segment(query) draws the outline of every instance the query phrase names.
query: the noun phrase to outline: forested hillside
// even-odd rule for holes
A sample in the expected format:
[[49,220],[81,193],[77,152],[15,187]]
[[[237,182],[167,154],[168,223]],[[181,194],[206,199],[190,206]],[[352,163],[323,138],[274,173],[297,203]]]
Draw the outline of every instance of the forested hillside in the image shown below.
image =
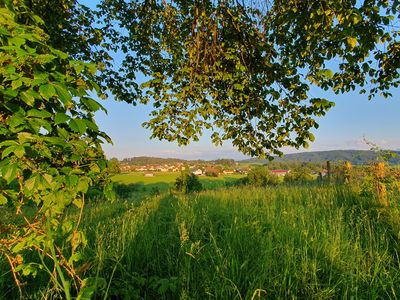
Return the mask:
[[[278,157],[273,160],[276,161],[294,161],[305,162],[344,161],[349,161],[353,164],[358,165],[367,164],[373,161],[381,160],[384,154],[368,150],[334,150],[330,151],[324,151],[306,152],[291,154],[284,155],[283,157]],[[240,162],[250,163],[254,163],[263,164],[268,162],[268,160],[262,159],[253,158],[251,159],[244,160]],[[396,157],[391,157],[388,161],[392,164],[399,164],[400,162],[399,151],[393,153],[397,153]]]

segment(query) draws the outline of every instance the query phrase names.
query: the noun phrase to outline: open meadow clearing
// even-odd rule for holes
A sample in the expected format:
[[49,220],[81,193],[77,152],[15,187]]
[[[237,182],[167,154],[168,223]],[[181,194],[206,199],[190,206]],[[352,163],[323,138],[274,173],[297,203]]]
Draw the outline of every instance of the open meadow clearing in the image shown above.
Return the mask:
[[[400,293],[399,244],[399,224],[400,218],[398,202],[388,209],[378,205],[371,199],[360,197],[345,187],[327,186],[280,186],[268,188],[243,187],[206,191],[188,196],[167,194],[149,198],[140,202],[103,202],[89,203],[85,208],[82,228],[88,241],[83,253],[85,263],[77,268],[84,276],[98,281],[97,298],[116,299],[289,299],[293,298],[312,299],[396,299]],[[38,276],[29,286],[29,293],[33,298],[46,295],[47,278]],[[0,288],[6,295],[16,295],[10,274],[2,274]]]
[[[133,195],[157,194],[161,192],[165,192],[174,187],[175,180],[180,174],[180,172],[153,172],[154,176],[148,177],[144,176],[144,173],[140,172],[132,172],[128,173],[118,174],[112,177],[112,181],[118,186],[121,196],[125,197],[129,197]],[[244,175],[237,174],[231,175],[223,175],[216,177],[200,176],[199,179],[204,189],[214,189],[223,187],[229,185],[233,185],[239,181],[239,179],[244,177]]]

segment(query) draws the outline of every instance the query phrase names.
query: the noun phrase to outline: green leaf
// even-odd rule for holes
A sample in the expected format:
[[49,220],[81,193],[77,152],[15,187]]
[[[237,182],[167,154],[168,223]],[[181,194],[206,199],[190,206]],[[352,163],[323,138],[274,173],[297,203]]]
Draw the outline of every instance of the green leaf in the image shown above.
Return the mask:
[[80,192],[86,193],[88,189],[89,186],[87,178],[85,181],[85,179],[81,179],[78,183],[77,187],[76,185],[76,189],[79,193]]
[[36,180],[37,176],[32,176],[32,177],[25,181],[25,188],[29,191],[33,191],[36,187]]
[[[21,157],[23,155],[19,156],[21,153],[21,146],[19,145],[14,145],[16,146],[12,146],[8,147],[2,151],[2,159],[3,159],[8,156],[12,153],[15,153],[16,156]],[[22,146],[22,153],[24,152]],[[18,152],[18,156],[17,154]]]
[[54,120],[55,125],[61,124],[62,123],[66,123],[70,118],[69,116],[64,113],[56,113]]
[[19,132],[18,135],[18,139],[20,144],[22,144],[26,142],[31,142],[37,140],[37,136],[35,136],[32,134],[28,132]]
[[357,39],[353,37],[347,37],[347,43],[351,49],[355,48],[355,47],[357,43]]
[[7,182],[7,184],[11,183],[16,177],[17,175],[18,165],[14,163],[3,167],[2,170],[3,177]]
[[24,43],[25,45],[26,40],[22,38],[18,37],[13,37],[13,38],[9,40],[11,44],[16,45],[14,46],[21,47]]
[[88,300],[92,299],[92,297],[95,291],[99,289],[105,288],[107,285],[106,281],[102,278],[98,277],[92,278],[86,278],[82,281],[79,294],[78,295],[76,299],[79,300]]
[[33,106],[35,101],[35,100],[34,96],[30,93],[26,91],[25,91],[21,93],[20,96],[23,101],[30,106]]
[[80,119],[72,119],[69,123],[69,127],[75,132],[82,134],[84,134],[86,131],[86,122],[84,120]]
[[56,91],[53,85],[49,84],[45,84],[40,86],[39,91],[40,95],[45,99],[48,100],[52,97],[56,95]]
[[312,133],[308,133],[309,140],[312,142],[316,141],[315,140],[315,137]]
[[88,128],[95,131],[98,131],[99,129],[95,122],[93,121],[91,121],[86,119],[83,121],[85,121]]
[[15,145],[13,146],[20,145],[14,140],[8,140],[4,141],[0,143],[0,147],[7,146],[11,146]]
[[67,143],[66,142],[64,138],[60,137],[45,137],[44,140],[49,143],[55,145],[65,147]]
[[72,97],[72,96],[68,91],[65,86],[64,86],[60,84],[54,84],[54,86],[56,90],[57,94],[60,99],[64,104],[65,105],[71,101]]
[[104,110],[104,109],[98,102],[93,99],[85,97],[84,96],[81,100],[82,103],[87,107],[89,111],[95,112],[101,108]]
[[319,70],[319,74],[324,77],[330,79],[334,78],[333,77],[333,71],[329,69],[324,69],[320,71]]
[[9,97],[7,98],[13,98],[17,96],[18,95],[18,91],[14,90],[10,88],[8,88],[4,90],[3,93],[5,95]]
[[51,48],[50,50],[52,51],[50,52],[56,55],[62,59],[66,59],[70,56],[64,52],[61,51],[56,49]]
[[0,194],[0,205],[6,205],[8,201],[6,197]]
[[18,243],[12,248],[12,252],[14,253],[18,253],[22,250],[23,250],[26,245],[26,240],[22,240],[22,241]]
[[49,174],[44,174],[43,177],[46,182],[50,185],[51,184],[53,180],[53,176],[52,176]]
[[236,83],[236,84],[233,85],[234,89],[239,90],[244,90],[244,86],[241,84]]
[[27,112],[27,116],[31,117],[44,118],[48,118],[52,116],[52,114],[47,111],[43,110],[32,109]]

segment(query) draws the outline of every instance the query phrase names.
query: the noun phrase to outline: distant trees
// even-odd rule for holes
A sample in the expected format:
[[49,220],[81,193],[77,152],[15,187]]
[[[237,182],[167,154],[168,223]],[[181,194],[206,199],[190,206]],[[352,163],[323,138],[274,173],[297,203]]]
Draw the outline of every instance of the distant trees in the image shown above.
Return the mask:
[[108,169],[111,174],[117,174],[121,173],[120,163],[118,159],[116,158],[111,158],[108,162]]
[[266,167],[271,170],[279,169],[290,170],[301,168],[305,168],[309,169],[310,172],[314,171],[315,172],[320,172],[324,167],[323,162],[311,162],[291,161],[280,161],[276,160],[278,161],[272,161],[265,164]]
[[214,169],[206,169],[205,171],[205,175],[209,177],[217,177],[219,176],[219,172],[218,170],[213,168]]
[[225,167],[231,167],[236,165],[236,163],[234,159],[218,159],[211,162],[215,163],[213,164],[221,165]]

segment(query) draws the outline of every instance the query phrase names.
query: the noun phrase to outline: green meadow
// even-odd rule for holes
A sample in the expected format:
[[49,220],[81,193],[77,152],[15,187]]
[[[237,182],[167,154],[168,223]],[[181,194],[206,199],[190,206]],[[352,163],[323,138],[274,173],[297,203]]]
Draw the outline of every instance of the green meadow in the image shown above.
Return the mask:
[[[97,283],[94,299],[397,299],[400,294],[399,243],[400,225],[400,210],[396,199],[390,199],[391,207],[380,207],[374,199],[360,196],[346,186],[321,185],[291,186],[280,185],[268,188],[240,187],[231,187],[205,191],[187,196],[165,193],[158,196],[126,201],[117,200],[113,203],[100,200],[86,204],[81,225],[87,239],[87,244],[82,253],[84,263],[77,268],[81,275]],[[29,278],[29,294],[34,299],[47,299],[52,292],[47,289],[48,277]],[[10,274],[4,273],[0,281],[0,288],[6,297],[16,294]],[[68,218],[76,218],[77,214],[72,212]]]
[[[152,191],[156,190],[160,192],[165,192],[174,187],[175,180],[180,174],[180,172],[154,172],[154,177],[147,177],[141,172],[132,172],[128,173],[124,173],[115,175],[111,178],[114,183],[132,187],[132,190],[138,192],[142,194],[150,193]],[[227,185],[235,184],[240,178],[244,177],[244,175],[231,174],[233,175],[227,175],[225,176],[221,175],[218,177],[200,176],[199,179],[204,189],[214,189],[223,187]]]

